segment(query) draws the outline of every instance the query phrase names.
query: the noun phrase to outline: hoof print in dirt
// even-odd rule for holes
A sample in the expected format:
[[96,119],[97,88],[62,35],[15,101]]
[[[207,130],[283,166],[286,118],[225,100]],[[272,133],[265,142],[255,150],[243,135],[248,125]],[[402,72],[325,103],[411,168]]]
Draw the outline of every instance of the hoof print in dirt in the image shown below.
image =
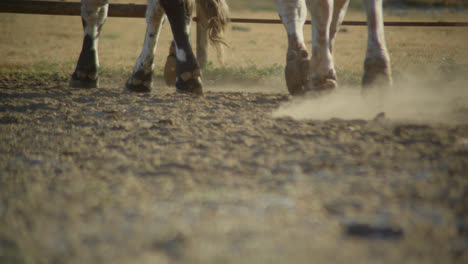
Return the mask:
[[201,71],[197,70],[192,73],[188,72],[182,73],[180,78],[177,79],[176,86],[177,92],[182,93],[201,95],[203,94],[203,86],[200,77],[200,72]]
[[125,88],[127,91],[139,93],[148,93],[151,91],[152,81],[152,73],[144,73],[143,71],[139,71],[131,75],[126,83]]
[[372,239],[399,239],[403,237],[404,233],[402,229],[398,227],[386,226],[374,226],[369,224],[361,223],[350,223],[345,226],[345,234],[351,237],[365,238]]
[[74,88],[83,88],[87,89],[94,88],[98,88],[99,86],[99,77],[98,77],[93,74],[87,74],[83,72],[77,71],[75,72],[74,72],[69,83],[69,87]]

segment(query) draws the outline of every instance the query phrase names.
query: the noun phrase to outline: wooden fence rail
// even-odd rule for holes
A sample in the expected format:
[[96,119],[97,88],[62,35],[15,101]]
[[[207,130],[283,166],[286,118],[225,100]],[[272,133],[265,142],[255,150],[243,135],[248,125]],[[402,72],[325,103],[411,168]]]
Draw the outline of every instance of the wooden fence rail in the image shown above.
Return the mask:
[[[77,2],[63,2],[41,1],[4,0],[0,0],[0,13],[14,13],[31,14],[54,15],[80,16],[81,10],[81,3]],[[146,9],[146,5],[128,4],[109,4],[108,17],[115,17],[140,18],[145,17]],[[406,21],[385,21],[384,26],[413,27],[468,27],[468,22],[444,22],[440,21],[436,22]],[[205,65],[207,61],[207,32],[203,28],[201,24],[197,22],[197,55],[200,65]],[[262,19],[240,18],[230,18],[232,23],[270,24],[281,24],[280,19]],[[342,25],[349,26],[364,26],[368,23],[365,21],[343,21]],[[310,21],[306,21],[306,24],[310,24]],[[192,19],[196,22],[196,17]]]
[[[0,1],[0,13],[14,13],[33,14],[56,15],[80,16],[80,2],[63,2],[41,1],[29,1],[7,0]],[[130,4],[109,4],[108,17],[119,17],[138,18],[145,17],[146,5]],[[384,21],[385,26],[399,26],[422,27],[468,27],[468,22],[449,22],[439,21],[435,22],[417,21]],[[245,23],[268,24],[281,24],[280,19],[261,19],[239,18],[231,18],[231,23]],[[349,26],[366,26],[366,21],[343,21],[342,25]],[[310,20],[305,23],[310,25]],[[195,17],[193,21],[198,21]]]

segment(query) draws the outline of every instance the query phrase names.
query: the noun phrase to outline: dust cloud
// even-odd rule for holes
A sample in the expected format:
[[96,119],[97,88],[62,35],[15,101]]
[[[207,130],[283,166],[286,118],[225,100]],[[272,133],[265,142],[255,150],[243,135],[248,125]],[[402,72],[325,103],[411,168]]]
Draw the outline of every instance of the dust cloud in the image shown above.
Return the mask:
[[342,86],[338,88],[331,94],[317,98],[295,98],[281,106],[273,113],[273,117],[290,117],[297,119],[327,120],[332,118],[347,119],[362,119],[369,120],[384,112],[386,117],[392,121],[405,121],[423,123],[449,123],[453,124],[468,123],[468,75],[446,76],[441,73],[434,72],[423,75],[408,75],[395,78],[393,87],[380,98],[369,96],[361,96],[361,87]]

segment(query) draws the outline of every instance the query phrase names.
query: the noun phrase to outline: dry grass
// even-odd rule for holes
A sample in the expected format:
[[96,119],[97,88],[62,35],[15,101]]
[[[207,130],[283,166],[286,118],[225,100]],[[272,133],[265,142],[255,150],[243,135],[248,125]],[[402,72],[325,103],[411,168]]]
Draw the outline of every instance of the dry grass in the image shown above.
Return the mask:
[[[4,37],[0,38],[0,68],[2,72],[33,71],[59,72],[65,76],[73,71],[81,46],[82,31],[79,17],[4,14],[0,18],[0,34]],[[467,28],[417,28],[387,27],[386,35],[395,75],[409,71],[425,71],[426,67],[443,68],[468,65],[468,51],[465,44],[468,40]],[[226,49],[225,67],[229,68],[254,66],[258,68],[271,67],[275,65],[284,65],[286,45],[285,32],[281,25],[233,24],[227,35],[231,48]],[[109,18],[104,28],[100,44],[100,61],[104,71],[109,71],[123,79],[129,75],[139,54],[144,37],[145,25],[144,19],[131,19]],[[365,27],[343,27],[344,31],[337,36],[335,55],[336,64],[344,79],[358,81],[361,73],[367,33]],[[412,10],[394,16],[391,11],[387,11],[386,20],[391,21],[419,20],[430,21],[462,21],[466,19],[466,13],[437,12],[428,14]],[[161,74],[171,37],[169,27],[165,26],[161,34],[156,62],[156,75]],[[233,11],[232,17],[277,18],[277,14],[272,12]],[[351,20],[362,20],[365,16],[360,12],[351,10],[346,19]],[[215,67],[219,67],[214,57],[214,50],[209,50]],[[310,43],[311,35],[306,29],[306,42]]]

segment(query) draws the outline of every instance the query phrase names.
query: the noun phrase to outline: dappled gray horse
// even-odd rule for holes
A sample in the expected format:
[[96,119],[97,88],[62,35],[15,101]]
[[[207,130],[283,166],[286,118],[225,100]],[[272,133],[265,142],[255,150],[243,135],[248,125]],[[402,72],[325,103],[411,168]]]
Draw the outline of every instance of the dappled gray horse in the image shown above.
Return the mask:
[[[288,37],[288,47],[285,72],[286,81],[290,94],[297,95],[312,92],[322,93],[332,90],[337,86],[335,69],[332,54],[334,40],[339,27],[342,22],[350,0],[276,0],[280,17],[286,29]],[[390,60],[385,42],[382,8],[382,0],[362,0],[366,11],[368,27],[368,34],[367,49],[364,64],[364,72],[362,83],[365,92],[371,87],[390,87],[392,82]],[[307,15],[307,7],[310,11],[312,26],[312,55],[310,59],[304,42],[303,28]]]
[[[175,55],[176,67],[170,67],[170,59],[168,62],[169,66],[166,66],[165,76],[166,82],[171,82],[171,68],[175,71],[175,84],[178,92],[202,94],[201,72],[199,64],[192,50],[189,37],[192,11],[194,0],[148,0],[146,14],[147,28],[143,48],[132,73],[125,85],[127,90],[135,92],[150,92],[154,67],[154,57],[161,26],[166,16],[169,21],[173,35],[172,51]],[[84,29],[84,37],[82,49],[74,72],[70,82],[70,87],[98,87],[99,78],[98,73],[99,64],[98,55],[98,41],[101,29],[107,17],[108,5],[108,0],[82,0],[81,9],[82,20]],[[210,40],[216,44],[222,43],[222,33],[228,20],[228,11],[225,0],[196,0],[202,15],[201,19],[206,21],[207,29]]]

